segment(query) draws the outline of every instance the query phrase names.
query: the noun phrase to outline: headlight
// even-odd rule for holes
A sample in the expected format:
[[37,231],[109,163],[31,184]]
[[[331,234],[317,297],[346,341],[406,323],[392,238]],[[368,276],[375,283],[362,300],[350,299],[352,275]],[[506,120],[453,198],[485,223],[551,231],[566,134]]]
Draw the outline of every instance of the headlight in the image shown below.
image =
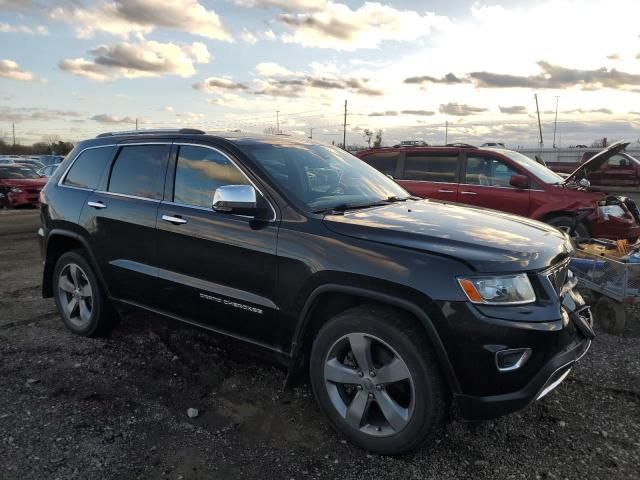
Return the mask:
[[24,191],[21,188],[13,187],[10,190],[10,192],[15,193],[21,193]]
[[599,212],[601,217],[602,217],[606,220],[610,216],[621,218],[626,217],[626,213],[624,209],[619,205],[608,205],[604,206],[597,207]]
[[504,305],[510,305],[530,303],[535,301],[536,297],[528,277],[526,274],[516,274],[501,276],[460,278],[458,281],[462,289],[471,302],[479,304]]

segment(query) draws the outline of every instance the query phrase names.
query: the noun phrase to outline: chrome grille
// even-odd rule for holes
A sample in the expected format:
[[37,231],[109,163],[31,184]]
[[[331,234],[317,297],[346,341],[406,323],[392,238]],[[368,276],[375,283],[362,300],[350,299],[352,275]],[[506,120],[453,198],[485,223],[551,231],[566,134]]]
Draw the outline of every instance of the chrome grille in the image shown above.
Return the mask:
[[561,295],[563,287],[567,281],[569,268],[569,262],[565,262],[553,267],[546,272],[546,276],[549,281],[558,295]]

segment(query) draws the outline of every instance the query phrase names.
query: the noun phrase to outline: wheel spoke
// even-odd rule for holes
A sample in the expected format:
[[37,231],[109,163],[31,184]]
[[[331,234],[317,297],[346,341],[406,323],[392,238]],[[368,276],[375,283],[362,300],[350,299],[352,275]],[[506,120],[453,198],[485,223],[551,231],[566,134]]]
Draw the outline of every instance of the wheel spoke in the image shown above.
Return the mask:
[[332,382],[342,384],[355,384],[360,382],[361,380],[356,371],[338,361],[337,358],[333,358],[326,362],[324,370],[325,379]]
[[395,357],[391,362],[377,370],[377,382],[387,384],[393,383],[408,379],[410,378],[410,373],[404,361],[397,357]]
[[62,275],[59,280],[59,288],[64,291],[68,293],[73,293],[75,289],[74,285],[73,284],[68,278],[66,275]]
[[373,366],[371,355],[371,340],[363,334],[350,334],[348,337],[353,354],[359,367],[363,372],[367,372],[371,370]]
[[81,295],[83,298],[92,297],[92,292],[91,287],[89,283],[87,283],[87,284],[81,287],[80,291]]
[[73,284],[77,288],[81,286],[80,282],[79,273],[77,265],[73,264],[70,264],[69,267],[70,272]]
[[74,312],[78,306],[78,302],[76,298],[74,296],[68,303],[66,307],[67,313],[69,318],[71,318],[74,316]]
[[362,422],[368,410],[370,403],[367,392],[362,391],[358,391],[351,402],[346,413],[346,421],[353,427],[358,429],[362,426]]
[[85,299],[81,299],[79,303],[79,310],[80,318],[84,321],[89,321],[91,314],[91,312],[87,305],[87,303]]
[[408,410],[402,407],[394,400],[389,396],[388,392],[383,390],[384,391],[375,391],[375,398],[384,416],[394,430],[399,431],[403,429],[408,422]]

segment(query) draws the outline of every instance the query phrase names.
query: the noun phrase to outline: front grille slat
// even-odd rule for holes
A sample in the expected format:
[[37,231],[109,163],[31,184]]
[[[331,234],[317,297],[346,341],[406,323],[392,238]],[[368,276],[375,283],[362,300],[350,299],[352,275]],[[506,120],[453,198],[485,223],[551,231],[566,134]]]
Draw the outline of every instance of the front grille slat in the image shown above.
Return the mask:
[[546,272],[546,277],[551,284],[556,293],[560,295],[566,282],[567,282],[569,269],[569,262],[565,262],[561,264],[553,267]]

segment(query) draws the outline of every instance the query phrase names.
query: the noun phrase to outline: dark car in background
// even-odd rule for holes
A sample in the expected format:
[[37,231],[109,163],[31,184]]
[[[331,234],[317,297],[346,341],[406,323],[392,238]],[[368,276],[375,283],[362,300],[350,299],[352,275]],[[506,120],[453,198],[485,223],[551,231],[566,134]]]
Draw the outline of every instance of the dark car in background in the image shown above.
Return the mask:
[[545,224],[509,214],[414,197],[396,183],[348,153],[331,146],[283,136],[212,135],[196,130],[105,134],[77,145],[50,179],[42,194],[40,240],[43,256],[43,296],[53,297],[63,321],[72,332],[86,337],[104,333],[112,324],[115,308],[134,307],[207,329],[249,344],[287,368],[290,383],[307,372],[318,404],[333,427],[357,446],[391,455],[411,450],[434,438],[447,417],[452,397],[466,419],[487,419],[521,409],[554,389],[588,349],[593,336],[591,315],[575,287],[568,265],[574,251],[568,235]]
[[35,207],[39,206],[39,195],[47,180],[39,175],[30,165],[12,164],[8,165],[0,164],[0,206],[12,208],[25,207]]
[[[358,152],[357,156],[383,173],[393,176],[399,184],[417,196],[489,208],[536,219],[565,230],[571,229],[578,215],[585,218],[575,226],[578,236],[636,240],[640,235],[640,216],[634,202],[629,199],[592,191],[579,170],[565,179],[539,163],[520,153],[502,148],[463,146],[447,147],[388,148],[374,149]],[[616,144],[594,156],[591,162],[605,162],[622,148],[621,144]]]

